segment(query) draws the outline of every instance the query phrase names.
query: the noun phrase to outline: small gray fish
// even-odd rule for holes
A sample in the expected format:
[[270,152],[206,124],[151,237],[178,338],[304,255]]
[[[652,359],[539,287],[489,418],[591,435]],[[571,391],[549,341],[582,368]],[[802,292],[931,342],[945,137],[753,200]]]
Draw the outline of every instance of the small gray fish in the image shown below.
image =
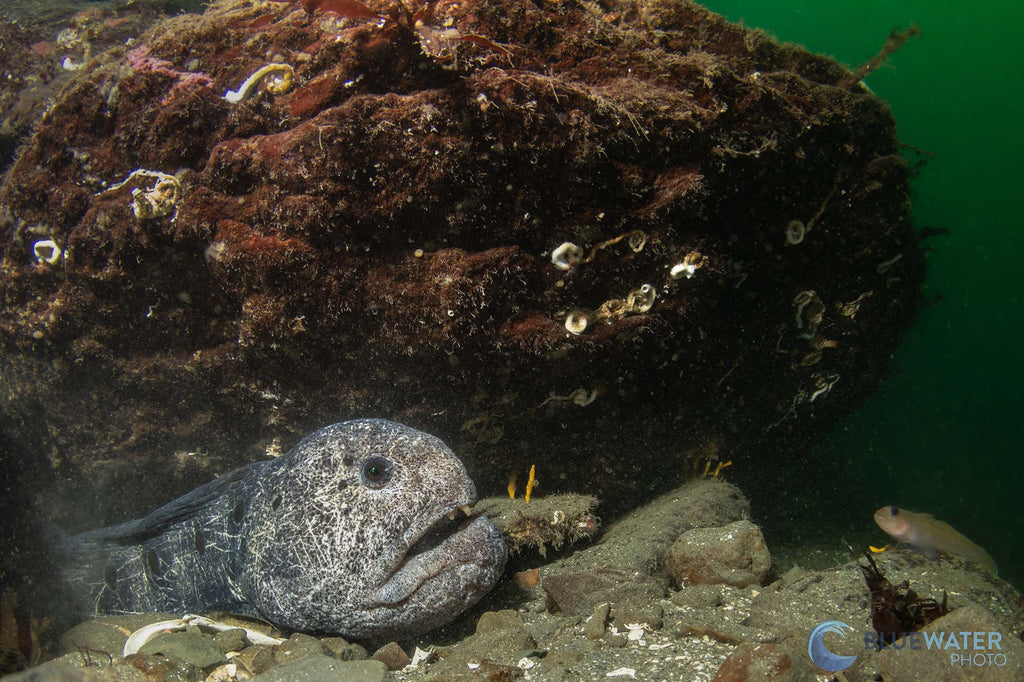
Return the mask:
[[90,613],[199,612],[215,609],[260,617],[289,630],[343,635],[355,639],[395,639],[414,636],[444,624],[485,595],[501,575],[508,552],[499,530],[485,517],[455,521],[476,499],[475,488],[460,460],[440,439],[394,422],[367,418],[332,425],[312,433],[282,457],[241,467],[163,506],[142,519],[68,538],[59,546],[66,580]]

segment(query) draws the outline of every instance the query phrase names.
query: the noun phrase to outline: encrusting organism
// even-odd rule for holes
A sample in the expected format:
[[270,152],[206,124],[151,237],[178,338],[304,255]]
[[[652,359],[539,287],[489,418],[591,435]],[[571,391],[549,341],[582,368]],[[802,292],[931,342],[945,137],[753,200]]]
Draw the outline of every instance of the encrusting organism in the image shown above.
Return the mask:
[[653,305],[656,296],[656,292],[653,286],[649,284],[645,284],[628,292],[626,299],[611,299],[601,304],[594,314],[595,319],[607,323],[615,322],[629,314],[644,313],[650,310]]
[[628,315],[646,313],[652,308],[656,297],[656,291],[653,285],[645,283],[629,292],[625,299],[611,299],[604,302],[592,313],[578,308],[571,310],[565,317],[565,328],[571,333],[577,335],[582,334],[586,329],[591,319],[609,324],[617,321]]
[[787,225],[785,233],[787,242],[790,245],[797,245],[803,242],[806,232],[806,226],[801,220],[791,220]]
[[647,242],[647,234],[640,230],[633,230],[601,242],[592,247],[590,253],[582,262],[589,263],[595,259],[599,251],[619,243],[625,240],[630,250],[634,253],[638,253],[642,251]]
[[260,83],[266,80],[266,91],[272,94],[285,94],[291,89],[294,77],[294,70],[290,65],[281,63],[267,64],[252,74],[239,86],[238,90],[232,90],[225,93],[222,98],[229,102],[236,103],[247,99]]
[[554,266],[560,270],[568,270],[575,265],[580,263],[583,257],[583,252],[581,248],[572,242],[564,242],[553,250],[551,254],[551,261]]
[[837,373],[826,376],[815,375],[815,390],[810,396],[808,402],[813,402],[818,398],[828,394],[840,377]]
[[567,314],[565,320],[565,328],[571,333],[577,335],[582,334],[588,326],[588,317],[585,311],[578,309],[574,309]]
[[553,494],[531,499],[528,504],[523,496],[517,500],[510,490],[509,499],[491,498],[480,501],[472,510],[474,514],[483,514],[489,517],[501,531],[511,553],[518,554],[528,549],[536,549],[541,556],[546,556],[547,547],[557,549],[582,539],[594,537],[599,528],[599,521],[593,512],[598,500],[590,496],[577,494]]
[[630,309],[630,312],[639,313],[643,313],[649,311],[653,305],[656,295],[654,287],[649,284],[645,284],[640,287],[629,292],[627,296],[627,305]]
[[547,397],[544,401],[537,405],[535,409],[539,409],[551,403],[570,402],[581,407],[585,407],[589,405],[602,395],[604,391],[603,387],[599,385],[589,390],[582,388],[577,388],[567,395],[558,395],[553,393]]
[[895,256],[878,264],[875,271],[880,275],[888,273],[896,263],[903,258],[903,254],[901,252]]
[[198,88],[209,87],[213,85],[213,78],[208,73],[180,70],[170,61],[154,57],[149,46],[141,45],[126,52],[126,62],[131,69],[138,73],[155,73],[172,78],[174,82],[170,89],[160,102],[162,106],[169,106],[177,97],[186,96]]
[[33,253],[38,263],[43,264],[52,265],[56,263],[64,256],[64,252],[60,248],[51,238],[34,242],[32,246]]
[[670,276],[674,281],[684,277],[690,279],[695,275],[696,271],[704,265],[706,260],[705,256],[700,251],[691,251],[684,257],[683,261],[672,266],[670,270]]
[[377,20],[378,24],[388,31],[405,31],[416,37],[423,53],[446,68],[452,68],[457,65],[456,52],[460,45],[470,44],[488,50],[502,54],[512,66],[511,50],[482,35],[463,33],[454,27],[441,26],[435,11],[439,0],[425,0],[415,12],[406,6],[404,2],[393,3],[388,9],[386,15],[381,14],[358,0],[284,0],[292,4],[301,4],[309,12],[330,12],[344,18]]
[[158,218],[175,214],[180,196],[180,184],[177,178],[173,175],[158,171],[149,170],[140,168],[134,170],[122,181],[96,194],[117,190],[138,177],[149,178],[157,180],[153,186],[146,189],[134,188],[132,192],[132,208],[134,216],[141,220]]
[[796,309],[795,316],[795,324],[798,329],[804,330],[800,337],[811,339],[815,336],[824,316],[825,306],[815,291],[811,290],[806,290],[798,293],[792,301]]

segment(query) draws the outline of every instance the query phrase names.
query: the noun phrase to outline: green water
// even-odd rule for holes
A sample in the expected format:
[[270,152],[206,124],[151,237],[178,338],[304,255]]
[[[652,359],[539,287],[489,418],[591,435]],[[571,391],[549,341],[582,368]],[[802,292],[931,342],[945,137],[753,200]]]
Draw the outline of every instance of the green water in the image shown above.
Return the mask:
[[871,520],[871,511],[887,503],[936,514],[991,551],[1004,578],[1024,588],[1024,550],[1022,546],[1024,470],[1018,457],[1023,441],[1024,325],[1018,274],[1024,249],[1024,195],[1022,188],[1024,97],[1020,41],[1024,31],[1024,11],[1014,2],[961,3],[944,0],[862,0],[855,2],[716,0],[704,3],[714,11],[855,66],[876,53],[892,28],[917,24],[922,32],[866,80],[873,91],[892,105],[901,141],[935,154],[912,184],[915,224],[951,230],[949,235],[931,240],[927,294],[934,303],[922,312],[894,358],[897,369],[879,392],[813,453],[819,464],[800,471],[779,472],[784,493],[754,494],[756,515],[769,515],[780,541],[796,537],[826,543],[840,536],[882,544],[884,537]]

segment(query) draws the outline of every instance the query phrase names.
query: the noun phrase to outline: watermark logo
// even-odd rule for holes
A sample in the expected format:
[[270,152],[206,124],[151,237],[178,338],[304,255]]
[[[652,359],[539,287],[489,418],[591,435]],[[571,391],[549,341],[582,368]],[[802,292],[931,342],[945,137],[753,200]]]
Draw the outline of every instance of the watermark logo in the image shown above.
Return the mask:
[[808,639],[808,654],[815,665],[824,670],[831,672],[841,671],[853,664],[858,656],[844,656],[838,655],[827,649],[823,641],[825,634],[830,632],[838,634],[845,639],[846,630],[853,631],[852,627],[840,621],[833,621],[829,620],[822,623],[815,627]]
[[[925,650],[948,656],[950,666],[964,668],[1003,667],[1009,663],[1002,646],[1002,633],[995,631],[970,631],[948,632],[940,631],[889,633],[883,634],[873,631],[866,631],[863,637],[864,650]],[[813,629],[808,639],[808,654],[814,664],[824,671],[837,672],[844,670],[853,664],[857,656],[842,656],[831,651],[823,644],[826,633],[835,633],[845,640],[848,631],[854,631],[853,627],[841,621],[830,620],[821,623]]]
[[913,631],[899,633],[889,642],[877,632],[866,632],[864,636],[864,648],[871,649],[890,648],[896,650],[927,650],[948,653],[951,666],[968,667],[1002,667],[1007,665],[1007,657],[1002,648],[1002,633],[995,631],[967,631],[953,632],[933,631],[925,632]]

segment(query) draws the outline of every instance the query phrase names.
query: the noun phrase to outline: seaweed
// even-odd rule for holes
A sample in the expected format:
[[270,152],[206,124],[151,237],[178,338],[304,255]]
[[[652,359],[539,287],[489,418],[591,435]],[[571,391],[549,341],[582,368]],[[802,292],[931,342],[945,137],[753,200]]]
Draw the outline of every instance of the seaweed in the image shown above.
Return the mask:
[[[921,598],[909,586],[909,581],[904,581],[894,586],[884,575],[874,561],[869,552],[863,552],[868,562],[866,566],[857,559],[857,564],[864,577],[871,595],[871,612],[872,626],[879,636],[875,641],[879,649],[894,642],[906,632],[919,630],[929,623],[949,613],[947,605],[947,593],[943,591],[942,601],[939,602],[932,598]],[[854,550],[848,546],[851,552],[856,557]]]

